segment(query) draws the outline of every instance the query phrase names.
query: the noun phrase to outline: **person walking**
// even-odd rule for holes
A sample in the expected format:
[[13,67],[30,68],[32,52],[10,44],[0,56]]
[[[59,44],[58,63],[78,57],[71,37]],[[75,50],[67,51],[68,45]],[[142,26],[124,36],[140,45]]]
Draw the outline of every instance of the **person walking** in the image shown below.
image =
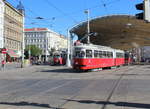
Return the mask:
[[2,66],[3,71],[4,70],[5,64],[5,60],[2,60],[2,64],[1,62]]

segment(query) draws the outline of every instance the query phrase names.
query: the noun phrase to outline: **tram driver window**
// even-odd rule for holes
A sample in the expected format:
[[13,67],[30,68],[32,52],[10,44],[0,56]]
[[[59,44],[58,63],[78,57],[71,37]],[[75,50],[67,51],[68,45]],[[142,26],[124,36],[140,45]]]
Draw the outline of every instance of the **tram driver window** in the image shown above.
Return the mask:
[[80,57],[80,51],[76,51],[75,54],[76,59],[77,58]]
[[86,57],[88,58],[92,58],[92,50],[86,50]]
[[58,55],[54,55],[55,58],[60,58],[60,55],[56,54]]

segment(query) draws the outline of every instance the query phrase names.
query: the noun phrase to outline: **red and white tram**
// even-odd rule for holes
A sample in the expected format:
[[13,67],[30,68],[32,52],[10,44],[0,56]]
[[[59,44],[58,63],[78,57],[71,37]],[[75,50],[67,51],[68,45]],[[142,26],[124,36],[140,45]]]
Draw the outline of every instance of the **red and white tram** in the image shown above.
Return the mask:
[[66,59],[67,55],[66,52],[55,52],[53,55],[53,65],[65,65],[66,63]]
[[123,65],[125,62],[124,56],[125,52],[122,50],[114,49],[110,47],[97,45],[89,44],[79,44],[81,45],[74,46],[73,61],[73,68],[76,69],[81,70],[85,70],[101,68],[117,66]]

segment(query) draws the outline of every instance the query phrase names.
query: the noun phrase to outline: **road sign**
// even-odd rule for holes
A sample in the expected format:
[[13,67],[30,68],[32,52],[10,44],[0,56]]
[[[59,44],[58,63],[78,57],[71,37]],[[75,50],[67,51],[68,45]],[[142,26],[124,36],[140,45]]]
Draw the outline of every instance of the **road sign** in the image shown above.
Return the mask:
[[2,54],[6,54],[7,53],[7,49],[2,49]]

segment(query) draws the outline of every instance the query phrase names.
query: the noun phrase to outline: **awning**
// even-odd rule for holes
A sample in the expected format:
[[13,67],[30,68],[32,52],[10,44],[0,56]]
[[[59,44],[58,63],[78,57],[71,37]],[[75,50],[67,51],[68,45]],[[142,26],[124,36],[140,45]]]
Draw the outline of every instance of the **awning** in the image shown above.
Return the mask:
[[14,50],[8,49],[8,51],[7,52],[10,57],[20,57],[19,52],[18,50]]

